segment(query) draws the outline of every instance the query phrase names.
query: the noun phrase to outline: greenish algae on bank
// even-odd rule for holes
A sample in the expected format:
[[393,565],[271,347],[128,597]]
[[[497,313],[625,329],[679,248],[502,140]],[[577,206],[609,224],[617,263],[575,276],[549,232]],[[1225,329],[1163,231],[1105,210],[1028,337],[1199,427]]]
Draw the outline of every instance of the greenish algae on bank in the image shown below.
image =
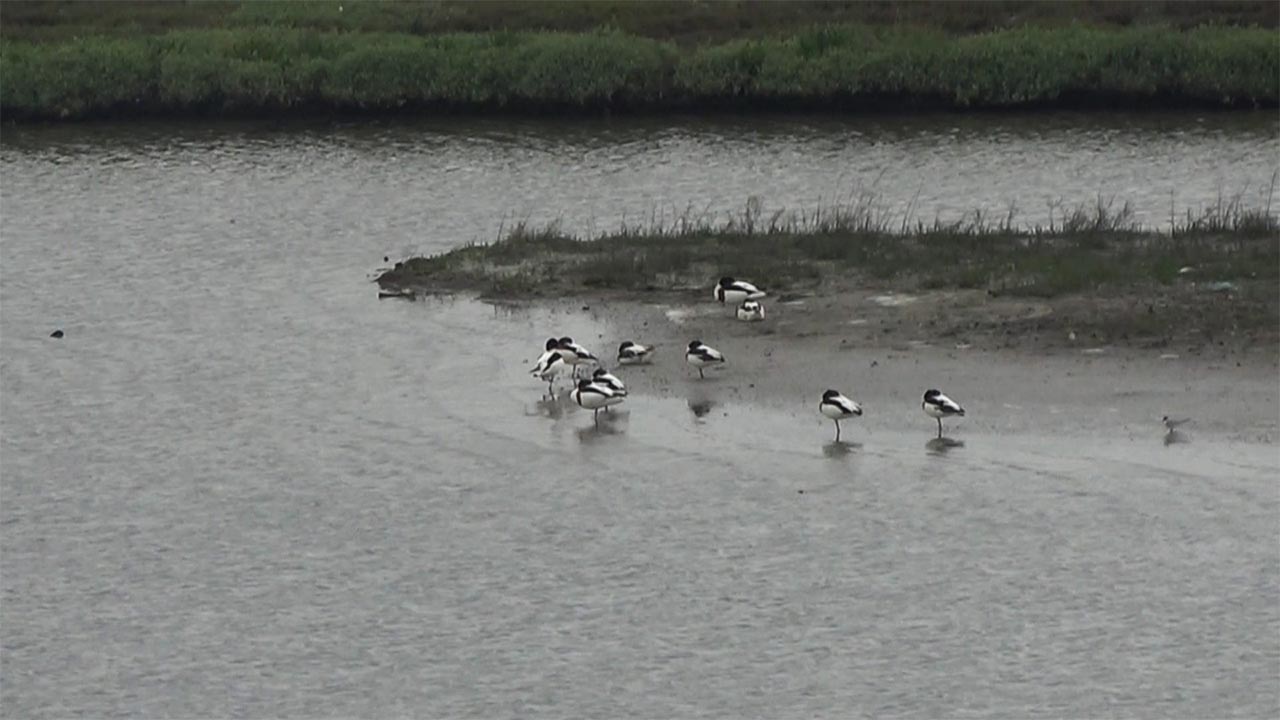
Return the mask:
[[[548,228],[518,226],[494,243],[468,246],[435,256],[406,259],[377,279],[383,289],[434,292],[469,291],[495,299],[581,297],[648,299],[683,297],[709,298],[712,284],[722,275],[746,278],[768,289],[773,299],[845,296],[851,302],[863,302],[869,293],[901,293],[970,298],[930,319],[940,333],[989,325],[995,308],[1021,304],[1053,309],[1035,317],[1035,328],[1088,332],[1115,342],[1159,343],[1190,335],[1205,343],[1233,333],[1250,345],[1273,346],[1280,340],[1280,230],[1271,214],[1234,209],[1189,219],[1171,234],[1139,229],[1123,213],[1100,206],[1090,211],[1079,210],[1051,229],[1021,230],[1006,222],[987,223],[979,218],[960,223],[906,226],[892,231],[871,215],[846,209],[767,219],[750,210],[718,227],[682,219],[660,227],[628,228],[585,240]],[[999,331],[1011,331],[1002,320]]]
[[702,108],[857,110],[867,108],[1013,109],[1137,106],[1253,108],[1280,106],[1280,42],[1274,29],[1205,26],[1183,31],[1167,28],[1025,27],[957,37],[923,27],[824,25],[782,37],[751,38],[690,47],[615,31],[461,33],[424,36],[396,33],[349,33],[273,27],[220,30],[182,30],[154,36],[82,37],[47,44],[5,39],[0,55],[0,113],[12,121],[147,115],[201,115],[338,111],[657,111]]

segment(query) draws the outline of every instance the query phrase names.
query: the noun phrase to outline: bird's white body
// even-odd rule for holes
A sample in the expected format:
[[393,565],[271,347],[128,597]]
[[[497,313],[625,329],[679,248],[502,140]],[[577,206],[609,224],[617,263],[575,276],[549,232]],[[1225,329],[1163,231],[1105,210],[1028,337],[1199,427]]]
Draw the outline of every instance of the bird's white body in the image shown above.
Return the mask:
[[584,380],[585,387],[581,385],[572,391],[571,396],[575,403],[584,409],[595,410],[623,403],[624,397],[615,394],[607,387],[603,385]]
[[531,373],[536,377],[545,382],[552,384],[560,375],[571,371],[571,366],[564,362],[563,357],[557,352],[547,353],[548,357],[544,359],[540,357],[538,364]]
[[616,394],[606,386],[583,379],[571,393],[571,399],[582,408],[593,411],[593,417],[598,423],[598,414],[600,410],[622,403],[626,397]]
[[758,302],[753,300],[749,300],[742,303],[736,310],[736,316],[738,320],[750,322],[755,321],[761,321],[765,319],[765,312],[763,306]]
[[922,401],[922,408],[925,413],[931,417],[938,418],[953,416],[962,416],[966,413],[961,406],[945,395],[939,393],[936,395]]
[[530,370],[530,374],[539,377],[553,364],[562,364],[564,359],[562,354],[557,351],[554,350],[550,351],[546,351],[539,356],[534,367]]
[[1177,428],[1191,421],[1190,418],[1172,418],[1168,416],[1162,417],[1162,422],[1168,431],[1172,432]]
[[577,365],[596,362],[596,357],[582,346],[573,341],[571,338],[565,337],[559,340],[557,346],[557,350],[564,357],[565,361],[572,365]]
[[713,290],[713,298],[721,303],[737,306],[748,300],[755,300],[766,296],[765,292],[748,282],[736,280],[730,277],[722,277]]
[[625,341],[619,348],[617,359],[618,363],[623,365],[642,364],[650,362],[655,348],[651,346],[640,345],[630,341]]
[[821,413],[828,418],[834,420],[841,420],[862,415],[862,409],[856,402],[841,394],[837,393],[833,396],[824,396],[819,408]]
[[607,387],[615,396],[626,397],[627,393],[626,389],[622,381],[617,377],[601,368],[596,370],[592,378],[593,383]]
[[688,347],[686,354],[686,362],[699,370],[700,377],[703,377],[703,370],[706,366],[725,363],[725,359],[722,353],[698,341],[692,341]]
[[862,416],[862,410],[860,405],[837,391],[830,389],[824,392],[822,401],[819,406],[819,411],[826,417],[834,421],[836,426],[836,441],[840,441],[840,421],[857,416]]
[[921,406],[924,413],[938,421],[938,437],[942,438],[942,417],[963,417],[965,413],[964,409],[956,402],[936,389],[930,389],[924,394]]

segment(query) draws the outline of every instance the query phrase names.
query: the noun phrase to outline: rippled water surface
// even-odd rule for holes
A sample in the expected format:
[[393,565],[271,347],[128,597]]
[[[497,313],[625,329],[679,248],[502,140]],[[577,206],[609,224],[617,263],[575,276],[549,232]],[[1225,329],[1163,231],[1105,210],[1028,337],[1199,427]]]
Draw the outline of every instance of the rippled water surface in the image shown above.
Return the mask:
[[1049,202],[1128,201],[1147,225],[1234,193],[1259,206],[1280,163],[1274,116],[1218,115],[875,118],[850,123],[819,119],[321,125],[85,125],[6,129],[0,148],[0,439],[2,560],[0,708],[5,716],[836,717],[1264,717],[1280,713],[1276,445],[1203,442],[1174,452],[1122,438],[1040,438],[1000,416],[998,398],[970,424],[964,454],[930,452],[917,418],[868,421],[855,452],[832,448],[813,409],[636,383],[627,412],[597,431],[588,417],[543,403],[521,370],[551,327],[607,344],[636,330],[607,315],[552,308],[496,308],[466,300],[379,303],[367,278],[381,260],[492,237],[501,223],[527,218],[587,230],[689,206],[722,215],[756,195],[769,207],[808,207],[870,188],[888,210],[927,219],[1017,205],[1021,222],[1047,222]]

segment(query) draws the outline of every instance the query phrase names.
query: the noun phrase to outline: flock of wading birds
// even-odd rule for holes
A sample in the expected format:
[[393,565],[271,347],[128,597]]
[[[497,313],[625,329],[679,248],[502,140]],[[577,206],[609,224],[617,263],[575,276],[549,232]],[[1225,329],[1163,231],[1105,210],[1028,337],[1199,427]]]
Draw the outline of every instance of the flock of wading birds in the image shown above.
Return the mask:
[[[600,366],[599,359],[568,336],[547,339],[544,351],[530,373],[548,384],[548,393],[554,393],[555,380],[567,373],[576,379],[580,367],[597,366],[590,377],[579,379],[569,395],[578,406],[593,411],[593,420],[597,423],[600,410],[621,404],[628,397],[625,385],[619,378]],[[764,320],[764,308],[758,301],[767,294],[750,283],[723,276],[714,288],[713,295],[716,301],[737,306],[736,317],[744,321]],[[836,441],[840,441],[840,421],[863,415],[860,405],[834,389],[828,389],[823,394],[817,410],[835,423]],[[921,406],[923,412],[937,421],[938,437],[942,439],[942,419],[946,417],[963,417],[966,413],[960,405],[936,389],[929,389],[923,395]],[[685,356],[686,362],[698,371],[700,379],[704,377],[704,367],[725,363],[725,355],[697,339],[688,344]],[[628,340],[620,344],[617,356],[618,365],[644,364],[652,359],[654,348]]]

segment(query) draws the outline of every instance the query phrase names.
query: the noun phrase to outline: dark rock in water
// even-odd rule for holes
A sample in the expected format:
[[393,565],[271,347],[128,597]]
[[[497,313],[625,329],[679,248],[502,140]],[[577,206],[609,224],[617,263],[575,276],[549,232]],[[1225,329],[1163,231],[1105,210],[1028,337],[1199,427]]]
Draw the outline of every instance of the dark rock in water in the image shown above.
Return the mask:
[[51,333],[50,338],[64,338],[64,333],[61,329],[57,329]]

